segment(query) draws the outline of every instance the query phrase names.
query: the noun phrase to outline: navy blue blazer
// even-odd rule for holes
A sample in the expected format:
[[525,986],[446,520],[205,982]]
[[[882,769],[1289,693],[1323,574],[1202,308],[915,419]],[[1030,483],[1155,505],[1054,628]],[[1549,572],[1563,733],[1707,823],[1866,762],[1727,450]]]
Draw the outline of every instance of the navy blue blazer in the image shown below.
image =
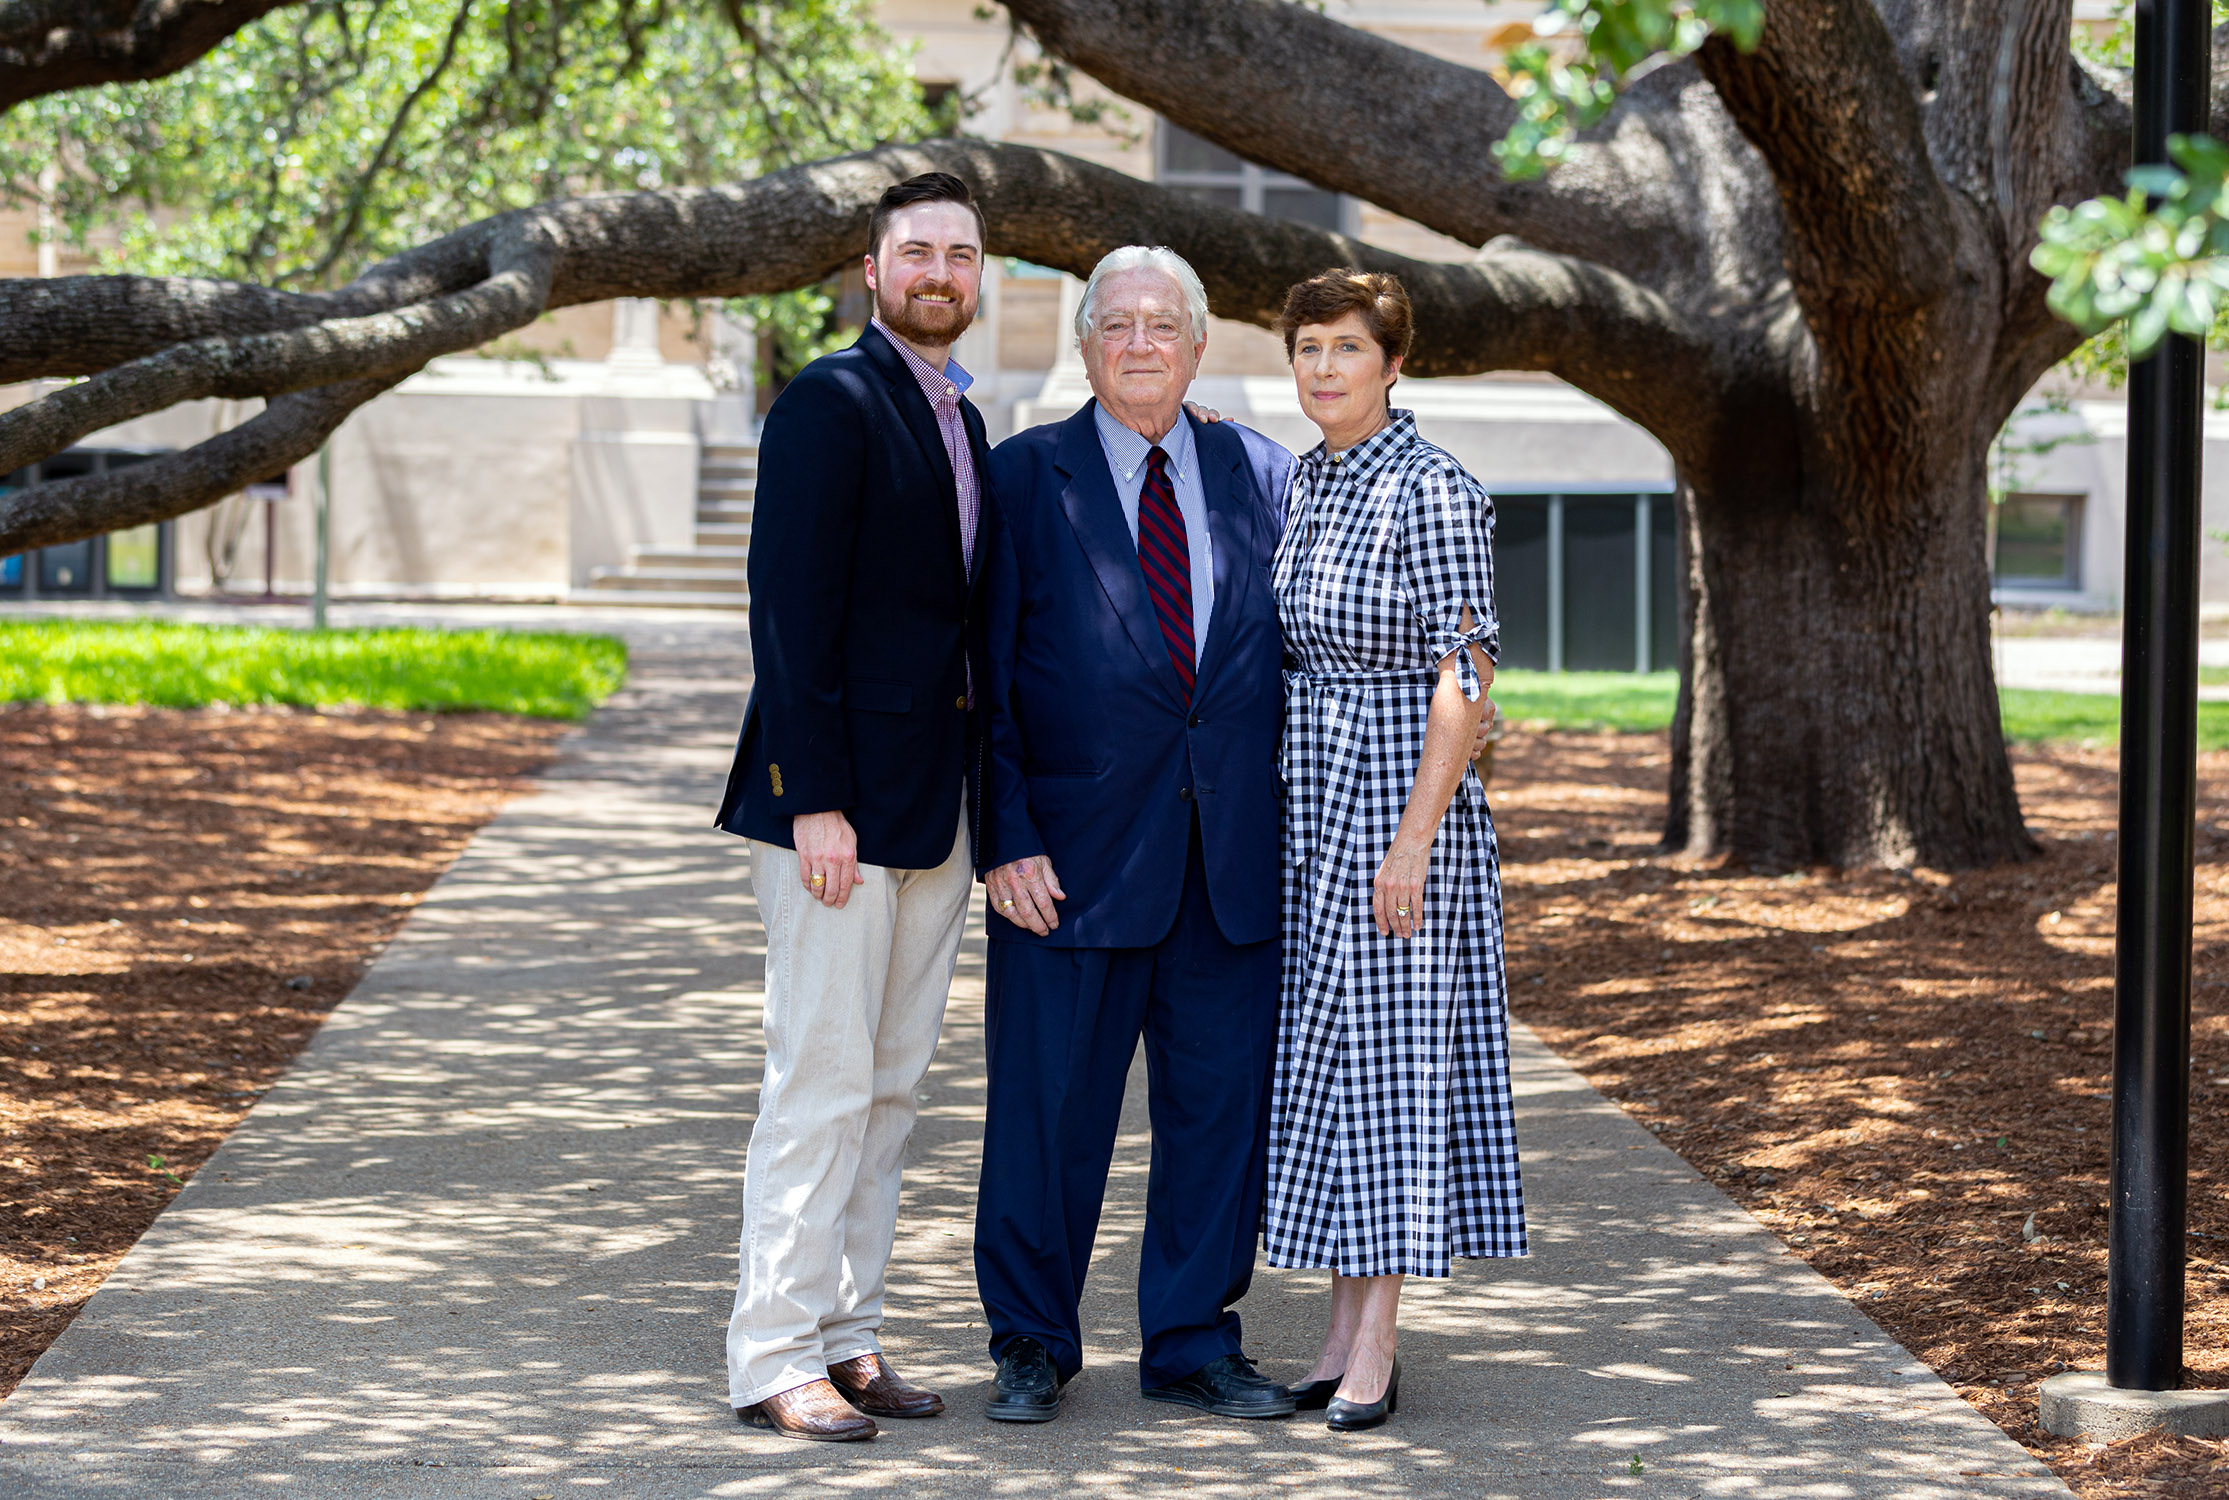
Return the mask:
[[1066,893],[1057,930],[1043,939],[992,913],[992,938],[1058,947],[1144,947],[1171,931],[1181,896],[1195,807],[1200,821],[1211,909],[1226,940],[1247,944],[1275,937],[1279,924],[1277,749],[1282,728],[1281,640],[1270,573],[1293,459],[1281,446],[1235,423],[1192,424],[1214,551],[1215,603],[1189,709],[1163,641],[1095,424],[1093,402],[1066,421],[1025,431],[999,445],[991,457],[993,502],[983,555],[981,698],[986,746],[978,869],[984,871],[1025,856],[1048,856]]
[[[886,337],[871,325],[852,346],[812,362],[782,390],[763,424],[748,563],[754,683],[716,825],[741,836],[793,848],[792,819],[799,814],[842,809],[855,829],[862,862],[905,869],[935,868],[949,858],[972,756],[965,655],[972,582],[963,561],[953,470],[931,407],[916,378]],[[980,415],[964,398],[960,407],[979,476],[987,474],[988,451]]]

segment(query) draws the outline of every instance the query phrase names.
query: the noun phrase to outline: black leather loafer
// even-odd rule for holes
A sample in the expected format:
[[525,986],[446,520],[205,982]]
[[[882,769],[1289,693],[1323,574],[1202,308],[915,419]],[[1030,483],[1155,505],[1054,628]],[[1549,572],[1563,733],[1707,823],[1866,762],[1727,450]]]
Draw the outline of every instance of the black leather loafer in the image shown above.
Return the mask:
[[1145,1399],[1189,1406],[1218,1415],[1239,1418],[1269,1418],[1287,1416],[1295,1410],[1295,1399],[1287,1389],[1260,1375],[1246,1355],[1235,1353],[1218,1358],[1181,1380],[1141,1391]]
[[1343,1375],[1289,1388],[1294,1398],[1296,1411],[1314,1411],[1325,1410],[1343,1379]]
[[1397,1412],[1400,1366],[1397,1357],[1392,1364],[1385,1390],[1377,1401],[1370,1403],[1358,1403],[1334,1396],[1326,1405],[1326,1426],[1335,1431],[1364,1431],[1382,1425],[1391,1413]]
[[993,1394],[985,1410],[989,1420],[1008,1422],[1048,1422],[1058,1415],[1065,1384],[1045,1347],[1034,1338],[1021,1337],[1011,1341],[1002,1354],[994,1379]]

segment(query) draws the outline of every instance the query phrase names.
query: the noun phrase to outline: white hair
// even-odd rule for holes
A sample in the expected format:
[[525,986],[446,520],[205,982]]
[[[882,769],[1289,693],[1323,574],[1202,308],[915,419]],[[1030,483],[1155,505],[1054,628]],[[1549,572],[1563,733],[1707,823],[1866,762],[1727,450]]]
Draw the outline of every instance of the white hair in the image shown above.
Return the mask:
[[1206,337],[1209,311],[1206,293],[1197,273],[1179,254],[1164,246],[1131,245],[1114,249],[1099,261],[1088,278],[1076,311],[1074,333],[1080,344],[1087,338],[1093,325],[1095,305],[1102,282],[1113,275],[1140,269],[1156,270],[1171,278],[1182,293],[1192,325],[1192,336],[1195,342]]

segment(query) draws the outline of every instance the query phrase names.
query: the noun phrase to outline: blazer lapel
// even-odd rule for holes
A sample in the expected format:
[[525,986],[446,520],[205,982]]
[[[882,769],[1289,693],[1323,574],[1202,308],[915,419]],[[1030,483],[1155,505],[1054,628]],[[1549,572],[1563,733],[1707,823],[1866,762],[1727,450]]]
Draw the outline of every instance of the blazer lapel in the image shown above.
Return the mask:
[[1194,694],[1196,702],[1228,651],[1228,643],[1236,633],[1252,576],[1256,542],[1244,443],[1215,425],[1194,422],[1187,412],[1183,420],[1193,423],[1193,440],[1209,522],[1215,589],[1208,636],[1200,656]]
[[[981,575],[981,547],[984,512],[988,506],[989,446],[983,421],[979,412],[972,402],[963,397],[960,403],[964,432],[969,445],[977,482],[976,548],[969,574],[970,593]],[[955,500],[954,516],[957,529],[957,508]]]
[[1062,507],[1107,597],[1141,656],[1177,705],[1185,703],[1185,695],[1168,654],[1103,449],[1095,430],[1095,402],[1089,402],[1063,425],[1054,465],[1065,481],[1061,496]]
[[956,478],[933,411],[910,367],[879,329],[870,325],[857,342],[866,350],[889,385],[893,403],[929,465],[940,496],[949,545],[949,562],[965,578],[965,565],[957,515]]

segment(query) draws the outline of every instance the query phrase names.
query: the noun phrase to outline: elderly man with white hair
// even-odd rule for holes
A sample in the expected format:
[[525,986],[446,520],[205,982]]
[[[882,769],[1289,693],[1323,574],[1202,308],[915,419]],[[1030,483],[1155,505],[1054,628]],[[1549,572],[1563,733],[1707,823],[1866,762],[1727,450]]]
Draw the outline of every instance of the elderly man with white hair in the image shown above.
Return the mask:
[[1257,1373],[1243,1350],[1235,1304],[1249,1287],[1263,1205],[1267,1112],[1279,992],[1278,749],[1282,712],[1280,627],[1268,573],[1293,460],[1280,446],[1234,423],[1202,423],[1183,404],[1206,347],[1207,299],[1192,268],[1164,247],[1124,247],[1105,257],[1088,281],[1075,326],[1094,398],[1068,420],[1018,434],[994,450],[984,532],[981,695],[986,749],[977,855],[992,905],[987,989],[988,1101],[975,1262],[998,1369],[988,1415],[1002,1421],[1050,1421],[1083,1359],[1078,1304],[1092,1252],[1129,1066],[1144,1039],[1154,1145],[1138,1292],[1143,1395],[1231,1417],[1277,1417],[1295,1409],[1291,1393]]

